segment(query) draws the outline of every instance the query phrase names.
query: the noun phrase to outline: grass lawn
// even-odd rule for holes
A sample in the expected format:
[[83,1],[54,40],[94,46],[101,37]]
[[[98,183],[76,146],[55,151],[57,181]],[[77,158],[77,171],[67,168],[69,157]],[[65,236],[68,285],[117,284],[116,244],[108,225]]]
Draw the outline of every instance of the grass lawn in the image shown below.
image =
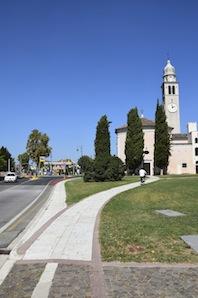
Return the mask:
[[68,205],[70,205],[78,202],[84,198],[93,194],[115,187],[134,182],[138,181],[140,179],[136,176],[125,176],[122,181],[104,182],[84,182],[83,179],[79,179],[68,181],[65,185],[67,196],[66,200]]
[[[183,235],[191,235],[198,234],[198,177],[184,178],[161,179],[160,181],[131,190],[118,195],[105,206],[101,214],[100,229],[100,237],[102,258],[106,261],[116,261],[155,262],[178,263],[183,263],[187,262],[194,263],[198,263],[198,254],[189,248],[179,237]],[[154,213],[156,209],[170,209],[181,212],[186,214],[186,216],[176,217],[168,217]]]

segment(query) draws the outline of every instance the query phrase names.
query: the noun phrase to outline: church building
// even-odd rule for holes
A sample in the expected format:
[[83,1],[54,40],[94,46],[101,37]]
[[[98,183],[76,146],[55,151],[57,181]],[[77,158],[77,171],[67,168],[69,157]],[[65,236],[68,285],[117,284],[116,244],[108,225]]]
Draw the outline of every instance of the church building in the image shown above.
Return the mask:
[[[175,68],[171,65],[170,60],[168,60],[163,72],[162,93],[162,98],[168,125],[170,129],[171,145],[171,156],[169,157],[168,174],[193,174],[198,173],[198,139],[197,122],[189,122],[187,125],[187,133],[181,133],[180,128],[180,111],[179,88],[179,83],[176,78]],[[144,151],[148,151],[149,153],[144,155],[144,167],[149,175],[153,175],[154,171],[154,147],[155,125],[154,121],[147,119],[142,116],[141,118],[144,137]],[[127,129],[127,124],[121,127],[116,129],[117,141],[117,155],[125,163],[125,145]]]

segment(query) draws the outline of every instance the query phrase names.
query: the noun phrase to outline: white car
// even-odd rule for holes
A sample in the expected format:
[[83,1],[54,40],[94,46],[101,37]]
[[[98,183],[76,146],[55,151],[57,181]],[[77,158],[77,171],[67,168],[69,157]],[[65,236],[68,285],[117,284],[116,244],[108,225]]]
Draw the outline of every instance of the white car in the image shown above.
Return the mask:
[[4,180],[4,182],[16,182],[17,180],[17,175],[13,172],[9,172],[5,175]]

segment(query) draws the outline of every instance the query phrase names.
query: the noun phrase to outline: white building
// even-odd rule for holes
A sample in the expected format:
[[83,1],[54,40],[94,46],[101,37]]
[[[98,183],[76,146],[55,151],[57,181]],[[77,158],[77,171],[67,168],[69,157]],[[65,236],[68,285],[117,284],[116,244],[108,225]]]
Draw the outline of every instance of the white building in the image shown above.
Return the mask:
[[[168,174],[186,174],[184,173],[193,174],[198,173],[198,138],[197,123],[193,122],[189,122],[187,126],[187,133],[180,133],[180,112],[179,89],[179,84],[176,78],[176,74],[175,69],[168,60],[163,73],[162,93],[162,97],[168,125],[171,131],[171,155],[169,159]],[[145,118],[141,118],[144,135],[144,149],[150,152],[144,157],[144,166],[148,174],[153,175],[154,161],[154,143],[155,125],[154,121]],[[125,163],[125,145],[127,129],[127,125],[116,129],[117,139],[117,154]]]

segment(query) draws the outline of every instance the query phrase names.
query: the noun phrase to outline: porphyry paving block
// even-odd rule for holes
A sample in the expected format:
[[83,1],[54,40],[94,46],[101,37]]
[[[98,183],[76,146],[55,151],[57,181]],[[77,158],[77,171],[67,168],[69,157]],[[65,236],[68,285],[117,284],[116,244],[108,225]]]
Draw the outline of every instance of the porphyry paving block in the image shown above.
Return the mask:
[[182,298],[198,297],[198,285],[197,281],[198,277],[198,268],[182,268],[178,267],[160,268],[138,268],[126,266],[121,267],[111,266],[103,266],[104,274],[105,286],[107,293],[107,297],[140,297],[144,298],[149,297],[167,297]]
[[73,264],[68,265],[66,264],[59,264],[54,277],[48,298],[71,297],[80,298],[84,297],[85,298],[90,298],[92,297],[91,293],[90,278],[90,270],[91,270],[90,266],[77,265]]
[[34,263],[36,264],[15,264],[10,272],[0,287],[0,297],[2,298],[6,297],[13,298],[27,298],[31,297],[32,294],[35,287],[39,280],[41,275],[44,270],[46,264],[42,263],[43,264],[38,264]]
[[197,252],[198,252],[198,235],[185,235],[181,236],[182,240],[184,240],[191,248]]
[[169,217],[172,217],[185,216],[185,214],[172,210],[168,209],[163,209],[165,210],[161,209],[163,210],[155,210],[156,213],[159,213]]

